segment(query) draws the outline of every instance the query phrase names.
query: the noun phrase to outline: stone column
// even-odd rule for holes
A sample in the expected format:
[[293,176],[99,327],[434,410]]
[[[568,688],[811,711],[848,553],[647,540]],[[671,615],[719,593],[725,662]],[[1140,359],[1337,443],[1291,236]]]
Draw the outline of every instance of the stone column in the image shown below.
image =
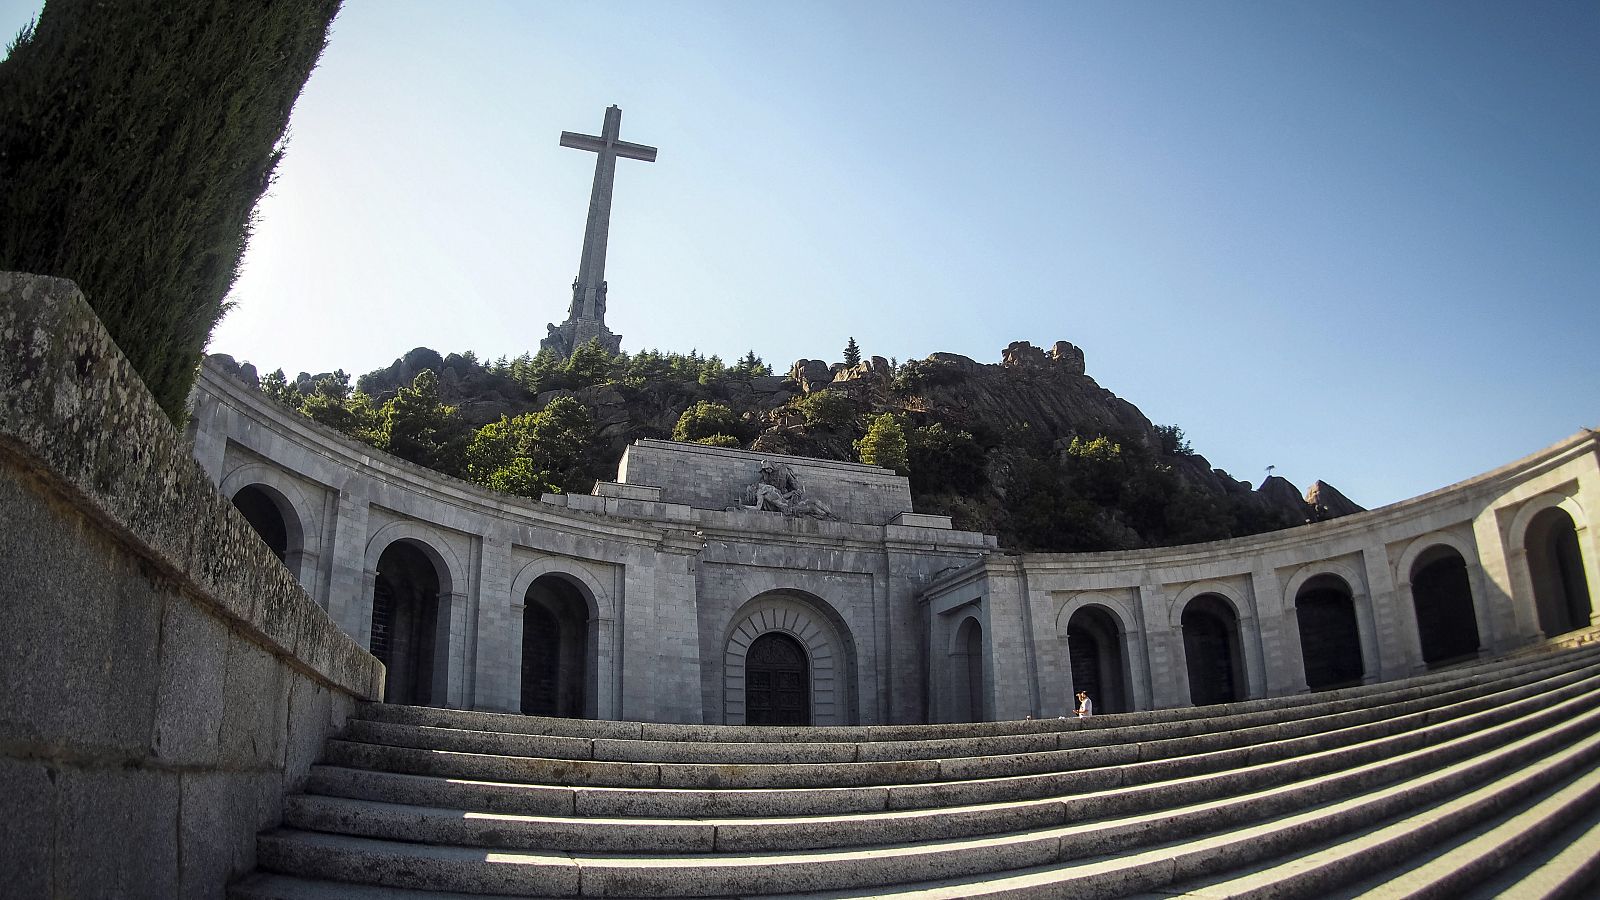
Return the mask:
[[[1474,610],[1479,626],[1480,647],[1502,652],[1543,638],[1524,547],[1509,547],[1494,510],[1486,510],[1472,522],[1477,561],[1466,560]],[[1410,573],[1402,573],[1408,580]]]
[[[654,549],[635,548],[629,556],[624,575],[626,601],[620,667],[629,674],[622,684],[623,705],[620,714],[623,719],[697,724],[706,721],[700,669],[702,650],[699,644],[696,583],[693,565],[704,544],[703,540],[690,531],[668,530]],[[705,652],[723,652],[719,646]],[[713,721],[721,721],[717,710]]]
[[1420,641],[1409,579],[1398,583],[1392,577],[1389,557],[1385,546],[1375,545],[1362,551],[1362,563],[1368,587],[1378,639],[1379,672],[1381,680],[1388,681],[1406,677],[1423,669]]
[[519,712],[521,708],[520,682],[522,620],[522,598],[511,597],[511,547],[504,535],[490,534],[481,538],[481,566],[476,617],[477,647],[472,708],[505,712]]
[[1172,708],[1191,705],[1181,629],[1172,623],[1171,601],[1159,583],[1148,580],[1137,587],[1138,599],[1146,629],[1146,650],[1149,672],[1150,706],[1155,709]]
[[[362,486],[339,490],[334,520],[329,570],[328,609],[330,615],[346,633],[352,636],[364,647],[370,647],[370,631],[375,571],[366,568],[366,556],[369,522],[369,499]],[[365,479],[356,479],[357,485],[363,484]]]
[[[1251,679],[1251,697],[1295,695],[1308,692],[1304,662],[1299,636],[1297,612],[1292,599],[1284,596],[1282,585],[1275,570],[1259,563],[1251,574],[1250,585],[1256,611],[1255,645],[1262,682],[1258,688],[1254,674]],[[1252,644],[1246,634],[1240,636],[1248,648]],[[1250,652],[1247,648],[1245,657],[1250,660]],[[1241,631],[1247,624],[1240,622]]]
[[1021,719],[1038,708],[1037,677],[1026,629],[1029,615],[1026,581],[1015,558],[990,566],[987,620],[983,623],[986,716],[975,713],[975,717],[996,720]]

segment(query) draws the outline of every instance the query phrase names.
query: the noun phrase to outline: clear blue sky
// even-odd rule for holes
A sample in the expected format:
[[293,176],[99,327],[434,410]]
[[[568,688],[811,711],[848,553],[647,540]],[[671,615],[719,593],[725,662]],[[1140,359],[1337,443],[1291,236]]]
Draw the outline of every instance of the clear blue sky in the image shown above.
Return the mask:
[[[630,350],[652,347],[736,357],[751,347],[781,372],[797,357],[837,359],[852,334],[867,353],[906,359],[948,350],[993,363],[1010,340],[1072,341],[1086,350],[1089,374],[1160,423],[1178,423],[1212,463],[1258,483],[1269,463],[1302,488],[1321,477],[1368,507],[1392,502],[1486,471],[1600,421],[1600,3],[1434,3],[501,3],[431,4],[348,1],[293,117],[290,143],[213,350],[286,370],[368,372],[416,345],[493,357],[536,348],[547,323],[563,319],[577,265],[594,156],[556,145],[560,130],[597,132],[606,105],[623,107],[622,139],[660,147],[657,163],[619,162],[609,261],[609,323]],[[13,33],[39,4],[0,0],[0,28]]]

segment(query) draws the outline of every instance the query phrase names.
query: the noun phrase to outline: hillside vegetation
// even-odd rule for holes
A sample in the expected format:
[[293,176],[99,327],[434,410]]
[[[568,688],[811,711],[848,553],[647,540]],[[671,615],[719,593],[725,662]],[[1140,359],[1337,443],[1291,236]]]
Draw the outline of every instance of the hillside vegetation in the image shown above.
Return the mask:
[[1259,491],[1213,467],[1189,446],[1178,426],[1159,426],[1085,374],[1082,351],[1062,341],[1048,351],[1018,341],[1006,349],[999,365],[941,353],[902,364],[875,357],[862,361],[852,339],[843,362],[801,360],[777,376],[753,351],[731,366],[712,355],[647,352],[613,355],[592,344],[565,359],[546,353],[484,363],[471,353],[443,355],[421,347],[352,384],[344,371],[289,380],[280,369],[260,379],[248,364],[232,369],[272,398],[332,428],[410,461],[495,489],[531,497],[547,492],[587,492],[596,480],[613,478],[624,447],[638,438],[661,438],[888,466],[908,476],[918,512],[951,515],[957,527],[997,534],[1006,547],[1022,550],[1092,551],[1190,543],[1256,533],[1356,511],[1356,506],[1319,481],[1307,499],[1281,478],[1269,478]]

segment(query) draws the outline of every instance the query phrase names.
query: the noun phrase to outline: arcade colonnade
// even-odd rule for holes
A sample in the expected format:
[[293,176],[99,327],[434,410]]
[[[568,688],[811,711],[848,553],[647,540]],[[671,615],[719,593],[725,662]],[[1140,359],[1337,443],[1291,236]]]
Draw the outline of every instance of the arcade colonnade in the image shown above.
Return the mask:
[[676,503],[672,486],[602,482],[594,496],[528,500],[495,494],[376,452],[284,410],[208,363],[197,386],[190,428],[195,458],[334,621],[387,663],[389,701],[534,714],[692,723],[867,724],[1054,716],[1071,710],[1074,690],[1087,689],[1102,712],[1221,702],[1403,677],[1437,666],[1526,646],[1592,625],[1599,588],[1594,510],[1600,506],[1596,438],[1587,432],[1497,471],[1395,506],[1269,535],[1186,547],[1118,553],[1002,555],[991,536],[953,530],[946,519],[913,514],[904,480],[872,467],[820,463],[808,479],[854,479],[888,497],[839,523],[713,505],[744,487],[729,472],[753,472],[766,456],[655,441],[639,457],[671,462],[638,471],[690,473]]
[[[1184,547],[1115,553],[994,555],[942,576],[922,594],[930,625],[930,719],[953,722],[972,716],[971,684],[981,679],[982,718],[1070,714],[1076,689],[1088,689],[1100,713],[1243,700],[1395,679],[1532,645],[1600,625],[1600,529],[1595,528],[1600,489],[1596,434],[1586,431],[1533,456],[1460,484],[1382,509],[1265,535]],[[969,648],[973,631],[982,632],[987,655],[975,663]]]

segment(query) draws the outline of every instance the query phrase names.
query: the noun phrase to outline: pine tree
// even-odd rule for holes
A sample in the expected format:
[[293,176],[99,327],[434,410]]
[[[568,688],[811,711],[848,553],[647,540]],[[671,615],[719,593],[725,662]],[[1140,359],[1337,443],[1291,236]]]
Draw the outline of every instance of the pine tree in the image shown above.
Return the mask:
[[249,232],[252,211],[283,153],[281,144],[292,107],[323,47],[338,0],[273,3],[262,0],[197,0],[173,4],[108,3],[91,0],[50,0],[33,27],[18,36],[0,70],[0,269],[72,278],[168,415],[179,421],[207,338],[222,314]]
[[846,366],[853,367],[861,363],[861,352],[854,337],[850,337],[844,350],[844,362]]
[[893,469],[901,475],[909,474],[907,439],[903,426],[894,414],[886,412],[878,416],[869,427],[865,436],[855,443],[861,462]]

